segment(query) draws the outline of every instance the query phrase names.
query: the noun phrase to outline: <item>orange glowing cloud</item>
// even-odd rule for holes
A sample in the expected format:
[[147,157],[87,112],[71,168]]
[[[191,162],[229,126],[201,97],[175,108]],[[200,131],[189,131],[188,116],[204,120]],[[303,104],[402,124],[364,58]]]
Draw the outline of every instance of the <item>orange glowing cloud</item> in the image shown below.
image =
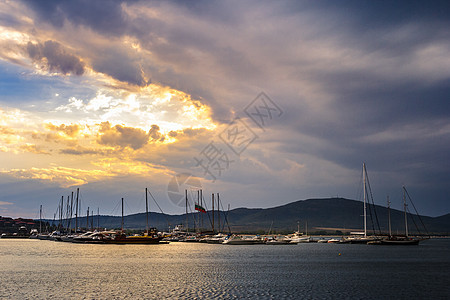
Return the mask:
[[141,129],[137,128],[129,127],[125,127],[120,125],[116,125],[112,127],[109,122],[103,122],[99,131],[99,137],[97,141],[100,144],[112,146],[129,147],[136,150],[144,146],[148,142],[149,136],[146,132]]
[[21,145],[20,148],[22,150],[25,152],[28,152],[36,154],[44,154],[49,155],[50,153],[44,150],[40,149],[41,148],[34,144],[28,144],[24,145]]
[[57,126],[53,124],[49,123],[50,124],[46,124],[45,127],[50,130],[60,132],[69,137],[74,137],[80,130],[80,125],[76,124],[67,125],[63,124]]

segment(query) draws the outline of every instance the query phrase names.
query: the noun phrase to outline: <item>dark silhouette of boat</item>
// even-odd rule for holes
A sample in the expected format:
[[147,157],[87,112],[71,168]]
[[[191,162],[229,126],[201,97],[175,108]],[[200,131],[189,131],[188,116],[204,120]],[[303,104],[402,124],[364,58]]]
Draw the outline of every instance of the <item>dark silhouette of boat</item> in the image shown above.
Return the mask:
[[408,197],[415,210],[417,215],[426,231],[426,228],[415,207],[405,187],[403,187],[403,203],[404,209],[405,231],[405,235],[391,235],[390,208],[390,202],[388,197],[388,212],[389,230],[389,234],[387,237],[377,240],[369,242],[366,244],[375,245],[418,245],[422,241],[428,239],[423,237],[413,237],[409,236],[407,217],[407,207],[406,198]]

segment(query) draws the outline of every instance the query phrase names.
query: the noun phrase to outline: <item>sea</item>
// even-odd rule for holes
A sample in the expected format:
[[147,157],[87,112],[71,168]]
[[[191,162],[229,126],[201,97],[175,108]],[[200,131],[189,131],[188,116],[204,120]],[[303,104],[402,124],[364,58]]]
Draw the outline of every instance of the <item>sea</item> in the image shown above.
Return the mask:
[[14,239],[0,239],[0,299],[7,299],[450,299],[450,239],[430,239],[417,246],[391,246],[317,243],[290,245],[229,245],[194,243],[175,243],[156,245],[125,245],[77,244],[40,240]]

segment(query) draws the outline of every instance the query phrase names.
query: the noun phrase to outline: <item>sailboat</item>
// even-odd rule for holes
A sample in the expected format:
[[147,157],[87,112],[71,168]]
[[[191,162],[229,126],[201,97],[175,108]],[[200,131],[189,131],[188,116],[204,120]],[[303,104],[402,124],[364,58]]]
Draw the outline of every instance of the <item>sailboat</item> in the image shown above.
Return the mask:
[[123,197],[122,200],[122,212],[121,231],[117,232],[112,235],[110,239],[104,239],[104,243],[115,244],[159,244],[163,237],[158,234],[157,230],[153,228],[149,230],[149,221],[148,214],[149,216],[148,207],[148,191],[146,187],[145,191],[146,195],[146,216],[147,226],[145,234],[143,235],[126,236],[123,229],[124,224],[123,207]]
[[420,241],[425,240],[425,238],[410,237],[408,232],[407,213],[407,207],[406,198],[407,192],[405,187],[403,185],[403,201],[404,211],[405,231],[405,235],[392,235],[391,231],[390,212],[390,202],[388,199],[388,210],[389,232],[389,236],[385,238],[376,241],[370,242],[367,244],[378,245],[418,245]]
[[363,163],[363,182],[364,206],[363,210],[364,218],[364,232],[351,232],[351,236],[347,237],[343,237],[343,239],[339,242],[343,243],[358,244],[367,244],[367,243],[378,239],[377,237],[373,236],[368,236],[367,233],[367,189],[366,191],[367,185],[368,177],[365,163]]

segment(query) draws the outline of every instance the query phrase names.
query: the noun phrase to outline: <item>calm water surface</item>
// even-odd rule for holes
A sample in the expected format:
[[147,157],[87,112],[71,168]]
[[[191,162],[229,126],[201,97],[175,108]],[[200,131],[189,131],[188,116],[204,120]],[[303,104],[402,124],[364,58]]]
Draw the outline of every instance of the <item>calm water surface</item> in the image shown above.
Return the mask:
[[385,246],[322,244],[274,245],[254,245],[250,246],[185,243],[174,243],[163,245],[88,245],[36,240],[14,240],[2,239],[0,243],[0,299],[213,299],[239,299],[243,298],[266,299],[450,299],[450,240],[429,240],[418,246]]

